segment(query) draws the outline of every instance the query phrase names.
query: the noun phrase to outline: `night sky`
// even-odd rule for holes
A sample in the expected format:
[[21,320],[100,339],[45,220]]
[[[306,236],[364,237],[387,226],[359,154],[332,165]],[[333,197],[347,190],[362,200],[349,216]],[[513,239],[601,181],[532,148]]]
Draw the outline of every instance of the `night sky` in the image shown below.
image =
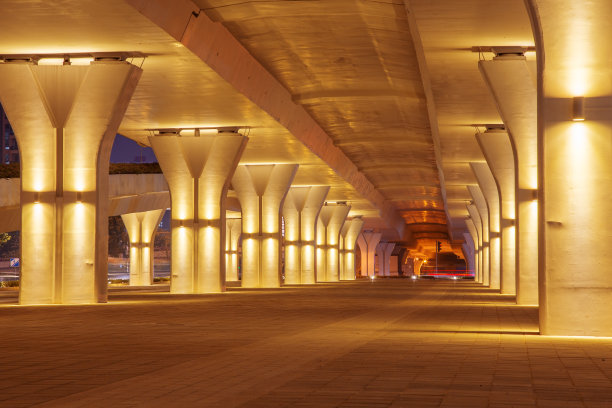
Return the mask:
[[110,159],[111,163],[136,163],[141,162],[145,163],[154,162],[158,162],[151,148],[147,147],[142,147],[132,140],[118,134],[117,134],[113,145]]

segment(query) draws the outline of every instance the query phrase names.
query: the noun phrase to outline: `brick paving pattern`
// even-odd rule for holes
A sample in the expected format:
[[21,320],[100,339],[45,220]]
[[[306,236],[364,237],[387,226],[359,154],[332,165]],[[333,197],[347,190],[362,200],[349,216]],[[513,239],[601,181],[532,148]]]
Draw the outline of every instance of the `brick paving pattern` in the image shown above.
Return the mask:
[[373,282],[365,281],[265,290],[232,289],[223,295],[171,295],[162,288],[143,290],[128,288],[112,289],[109,305],[14,307],[15,291],[0,291],[0,407],[239,407],[362,408],[393,407],[612,407],[612,339],[545,337],[537,335],[537,308],[515,306],[513,298],[467,282],[441,282],[382,279]]

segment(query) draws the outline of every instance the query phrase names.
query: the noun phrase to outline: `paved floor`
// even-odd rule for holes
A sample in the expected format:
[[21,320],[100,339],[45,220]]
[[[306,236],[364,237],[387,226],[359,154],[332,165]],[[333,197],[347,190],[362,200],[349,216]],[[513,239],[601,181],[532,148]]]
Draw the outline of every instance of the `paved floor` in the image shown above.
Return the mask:
[[[159,292],[148,293],[128,289],[114,290],[107,305],[34,307],[0,306],[0,407],[317,407],[566,407],[612,407],[612,339],[551,338],[537,335],[537,309],[512,305],[513,299],[466,282],[416,282],[395,279],[266,290],[233,289],[222,295],[182,296]],[[5,300],[15,295],[4,291]]]

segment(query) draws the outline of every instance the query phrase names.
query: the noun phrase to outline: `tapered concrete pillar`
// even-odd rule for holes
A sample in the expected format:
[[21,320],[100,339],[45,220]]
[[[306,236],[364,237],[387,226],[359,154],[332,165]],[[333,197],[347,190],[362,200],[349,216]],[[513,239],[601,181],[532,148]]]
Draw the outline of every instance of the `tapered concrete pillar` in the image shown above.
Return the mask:
[[172,204],[172,227],[171,293],[212,293],[225,291],[226,198],[230,180],[247,142],[247,138],[239,133],[203,131],[189,134],[184,130],[181,134],[169,132],[149,138],[151,144],[170,188]]
[[[482,283],[484,279],[485,271],[488,271],[488,267],[485,263],[485,256],[483,234],[483,227],[481,217],[475,204],[468,204],[467,207],[468,213],[470,216],[470,220],[474,227],[476,231],[477,239],[477,256],[478,260],[477,265],[478,269],[477,282]],[[469,229],[470,227],[468,220],[466,220],[466,226],[467,224]]]
[[466,262],[466,267],[468,271],[475,271],[475,247],[474,242],[470,233],[464,233],[464,243],[462,246],[463,251]]
[[479,273],[480,264],[481,252],[480,254],[479,238],[477,230],[475,224],[471,218],[467,218],[465,221],[466,227],[469,233],[470,241],[473,246],[473,264],[474,278],[476,282],[481,282],[480,271]]
[[317,259],[316,261],[317,269],[316,273],[318,282],[334,282],[339,281],[340,261],[340,250],[339,246],[340,236],[340,232],[350,210],[350,206],[343,204],[326,204],[321,209],[317,223]]
[[421,272],[421,268],[424,263],[425,260],[421,258],[414,258],[414,264],[413,269],[414,275],[420,276]]
[[276,164],[272,165],[239,165],[232,180],[232,185],[238,196],[242,210],[242,287],[249,288],[271,288],[280,287],[281,281],[281,266],[280,262],[281,240],[281,211],[284,200],[298,168],[298,164]]
[[375,276],[375,262],[376,248],[381,238],[382,234],[383,233],[364,230],[358,237],[357,241],[361,255],[361,276]]
[[285,284],[314,284],[316,280],[316,232],[318,215],[330,188],[329,186],[290,187],[283,206],[283,215],[285,223]]
[[140,69],[125,62],[94,62],[86,66],[39,66],[28,63],[0,63],[0,100],[15,132],[19,144],[21,167],[21,265],[20,304],[85,303],[106,301],[108,238],[108,164],[113,140],[141,73]]
[[471,167],[478,181],[480,189],[486,201],[488,213],[489,235],[489,252],[490,274],[490,282],[489,287],[493,289],[500,289],[501,281],[501,216],[500,197],[498,188],[492,173],[487,163],[482,163],[470,163]]
[[225,255],[226,281],[239,281],[238,270],[238,246],[241,233],[241,218],[228,218],[226,221],[226,236]]
[[342,228],[340,235],[340,280],[356,280],[355,260],[356,242],[358,237],[361,232],[364,222],[360,217],[355,217],[350,220],[346,220]]
[[480,225],[479,236],[482,237],[481,251],[482,261],[482,284],[488,287],[490,286],[491,271],[490,254],[490,233],[489,212],[487,204],[483,194],[478,185],[469,185],[468,189],[473,199],[474,205],[477,209],[477,213],[480,219]]
[[378,258],[379,271],[379,275],[384,276],[390,276],[390,262],[391,254],[395,246],[395,243],[380,242],[377,247],[376,251]]
[[130,275],[129,284],[133,286],[143,286],[153,284],[153,280],[154,236],[155,232],[165,211],[160,209],[136,213],[122,214],[121,217],[128,233],[130,244]]
[[477,134],[477,139],[489,166],[494,176],[500,192],[501,204],[501,288],[501,294],[516,294],[517,269],[516,260],[516,245],[515,222],[516,217],[515,206],[515,176],[515,155],[511,140],[507,132],[502,129],[493,129]]
[[480,61],[479,66],[484,78],[490,89],[497,104],[500,114],[516,148],[517,166],[516,203],[516,217],[515,230],[517,238],[517,256],[518,278],[516,283],[517,305],[538,305],[538,299],[538,217],[538,202],[534,198],[534,193],[538,188],[537,95],[535,75],[535,61],[527,61],[524,57],[512,56],[497,57],[490,61]]

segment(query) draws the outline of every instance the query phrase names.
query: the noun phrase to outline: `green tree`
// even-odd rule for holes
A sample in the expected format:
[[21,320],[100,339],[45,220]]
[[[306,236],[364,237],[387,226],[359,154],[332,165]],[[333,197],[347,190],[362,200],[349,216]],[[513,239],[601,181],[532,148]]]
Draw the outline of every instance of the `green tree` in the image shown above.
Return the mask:
[[121,216],[111,216],[109,219],[109,256],[116,257],[127,257],[129,252],[129,236],[122,220]]
[[4,233],[0,233],[0,258],[6,258],[19,257],[20,245],[20,231],[14,231],[12,232]]

